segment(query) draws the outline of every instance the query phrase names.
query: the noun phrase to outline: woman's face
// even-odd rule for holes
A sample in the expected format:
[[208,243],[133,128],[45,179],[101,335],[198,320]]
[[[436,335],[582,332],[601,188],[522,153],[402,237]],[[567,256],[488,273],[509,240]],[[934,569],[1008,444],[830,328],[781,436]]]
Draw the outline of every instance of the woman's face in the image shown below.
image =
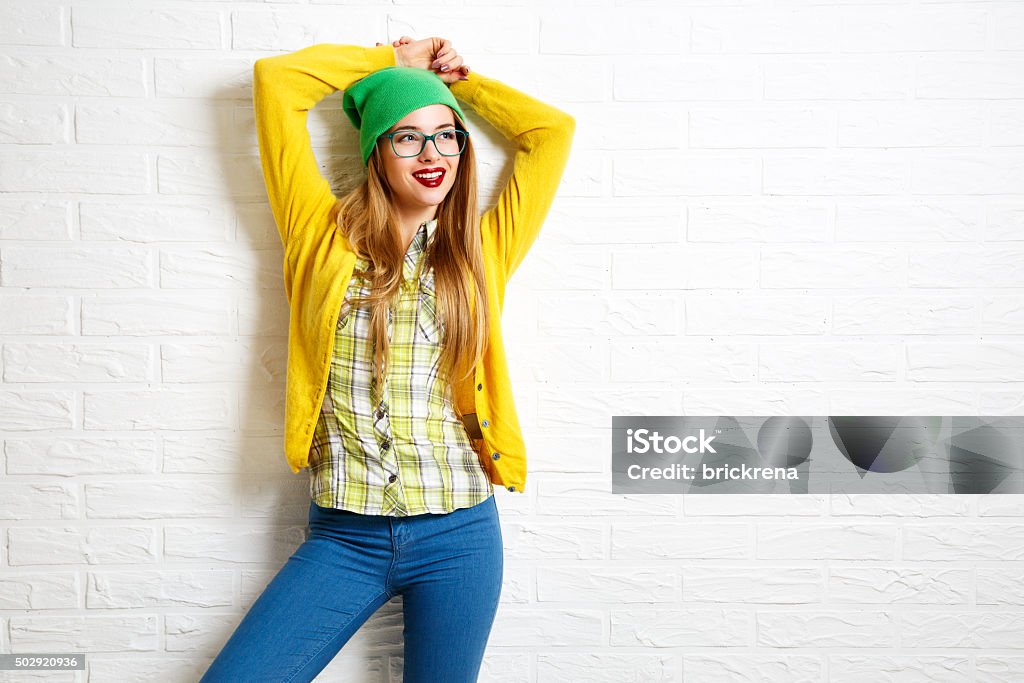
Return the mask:
[[[460,157],[440,155],[432,141],[427,141],[420,154],[409,157],[398,157],[387,137],[381,137],[377,142],[387,181],[400,208],[417,211],[440,204],[454,185]],[[389,133],[401,130],[415,130],[429,135],[441,130],[455,127],[454,113],[447,105],[433,103],[410,112],[387,131]],[[400,136],[394,136],[395,143],[400,143]],[[428,177],[422,178],[425,173]]]

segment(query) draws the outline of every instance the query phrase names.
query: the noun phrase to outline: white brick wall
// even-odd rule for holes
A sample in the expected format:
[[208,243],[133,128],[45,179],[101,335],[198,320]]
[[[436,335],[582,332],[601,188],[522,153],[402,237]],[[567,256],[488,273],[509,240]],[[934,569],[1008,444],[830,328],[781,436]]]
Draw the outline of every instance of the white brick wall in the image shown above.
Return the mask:
[[[1021,414],[1024,400],[1024,4],[1012,2],[763,3],[591,2],[341,2],[3,0],[0,11],[0,651],[88,652],[87,673],[0,674],[0,681],[196,681],[247,608],[305,536],[307,474],[291,475],[281,454],[287,311],[281,278],[281,250],[260,177],[251,107],[251,64],[256,58],[321,42],[372,44],[404,34],[449,36],[472,67],[573,112],[579,126],[573,155],[545,230],[509,288],[504,317],[514,383],[530,449],[530,484],[524,496],[498,491],[506,550],[505,586],[481,680],[496,682],[1011,682],[1024,680],[1024,501],[1010,496],[611,496],[610,427],[612,414]],[[377,612],[318,680],[383,682],[401,680],[401,600]],[[360,175],[349,156],[357,141],[334,95],[314,111],[309,126],[323,170],[342,192]],[[476,115],[485,200],[493,200],[508,170],[508,146]]]

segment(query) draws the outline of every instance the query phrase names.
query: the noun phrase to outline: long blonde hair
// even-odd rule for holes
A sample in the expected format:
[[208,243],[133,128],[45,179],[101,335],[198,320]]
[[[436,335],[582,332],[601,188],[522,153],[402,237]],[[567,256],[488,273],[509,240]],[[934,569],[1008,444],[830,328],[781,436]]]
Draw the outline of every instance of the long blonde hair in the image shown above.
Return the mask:
[[[480,220],[477,204],[476,161],[471,139],[468,135],[460,158],[454,185],[437,208],[437,225],[421,266],[422,273],[433,266],[437,303],[436,310],[444,326],[439,370],[448,396],[455,406],[452,385],[469,377],[486,350],[489,325],[486,283],[480,233]],[[353,190],[339,199],[334,208],[337,226],[356,254],[368,259],[368,271],[361,274],[370,285],[371,293],[364,297],[354,297],[347,302],[353,310],[367,305],[371,307],[370,336],[374,351],[371,390],[375,404],[380,400],[380,388],[388,369],[389,345],[386,326],[389,307],[397,298],[402,282],[405,251],[391,189],[387,181],[377,144],[367,162],[367,178]],[[457,129],[466,130],[461,118],[453,111]],[[475,315],[471,315],[470,298],[475,297]],[[454,409],[461,419],[461,411]]]

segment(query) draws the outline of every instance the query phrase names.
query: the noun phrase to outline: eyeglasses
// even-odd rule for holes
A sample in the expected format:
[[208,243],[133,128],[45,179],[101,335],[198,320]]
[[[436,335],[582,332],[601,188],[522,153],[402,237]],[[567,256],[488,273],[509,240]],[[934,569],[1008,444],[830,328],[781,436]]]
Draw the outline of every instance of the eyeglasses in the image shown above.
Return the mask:
[[458,156],[463,152],[468,134],[467,131],[455,129],[445,129],[429,135],[413,130],[403,130],[385,134],[381,136],[389,139],[394,153],[399,157],[413,157],[421,154],[428,140],[432,140],[438,153],[444,156]]

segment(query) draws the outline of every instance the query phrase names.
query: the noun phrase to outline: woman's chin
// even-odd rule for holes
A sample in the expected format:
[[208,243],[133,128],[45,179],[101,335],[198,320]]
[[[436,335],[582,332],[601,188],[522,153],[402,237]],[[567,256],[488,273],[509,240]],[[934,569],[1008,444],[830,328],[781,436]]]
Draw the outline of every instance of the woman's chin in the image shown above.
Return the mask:
[[417,191],[416,196],[416,202],[424,206],[437,206],[444,200],[451,188],[422,188]]

